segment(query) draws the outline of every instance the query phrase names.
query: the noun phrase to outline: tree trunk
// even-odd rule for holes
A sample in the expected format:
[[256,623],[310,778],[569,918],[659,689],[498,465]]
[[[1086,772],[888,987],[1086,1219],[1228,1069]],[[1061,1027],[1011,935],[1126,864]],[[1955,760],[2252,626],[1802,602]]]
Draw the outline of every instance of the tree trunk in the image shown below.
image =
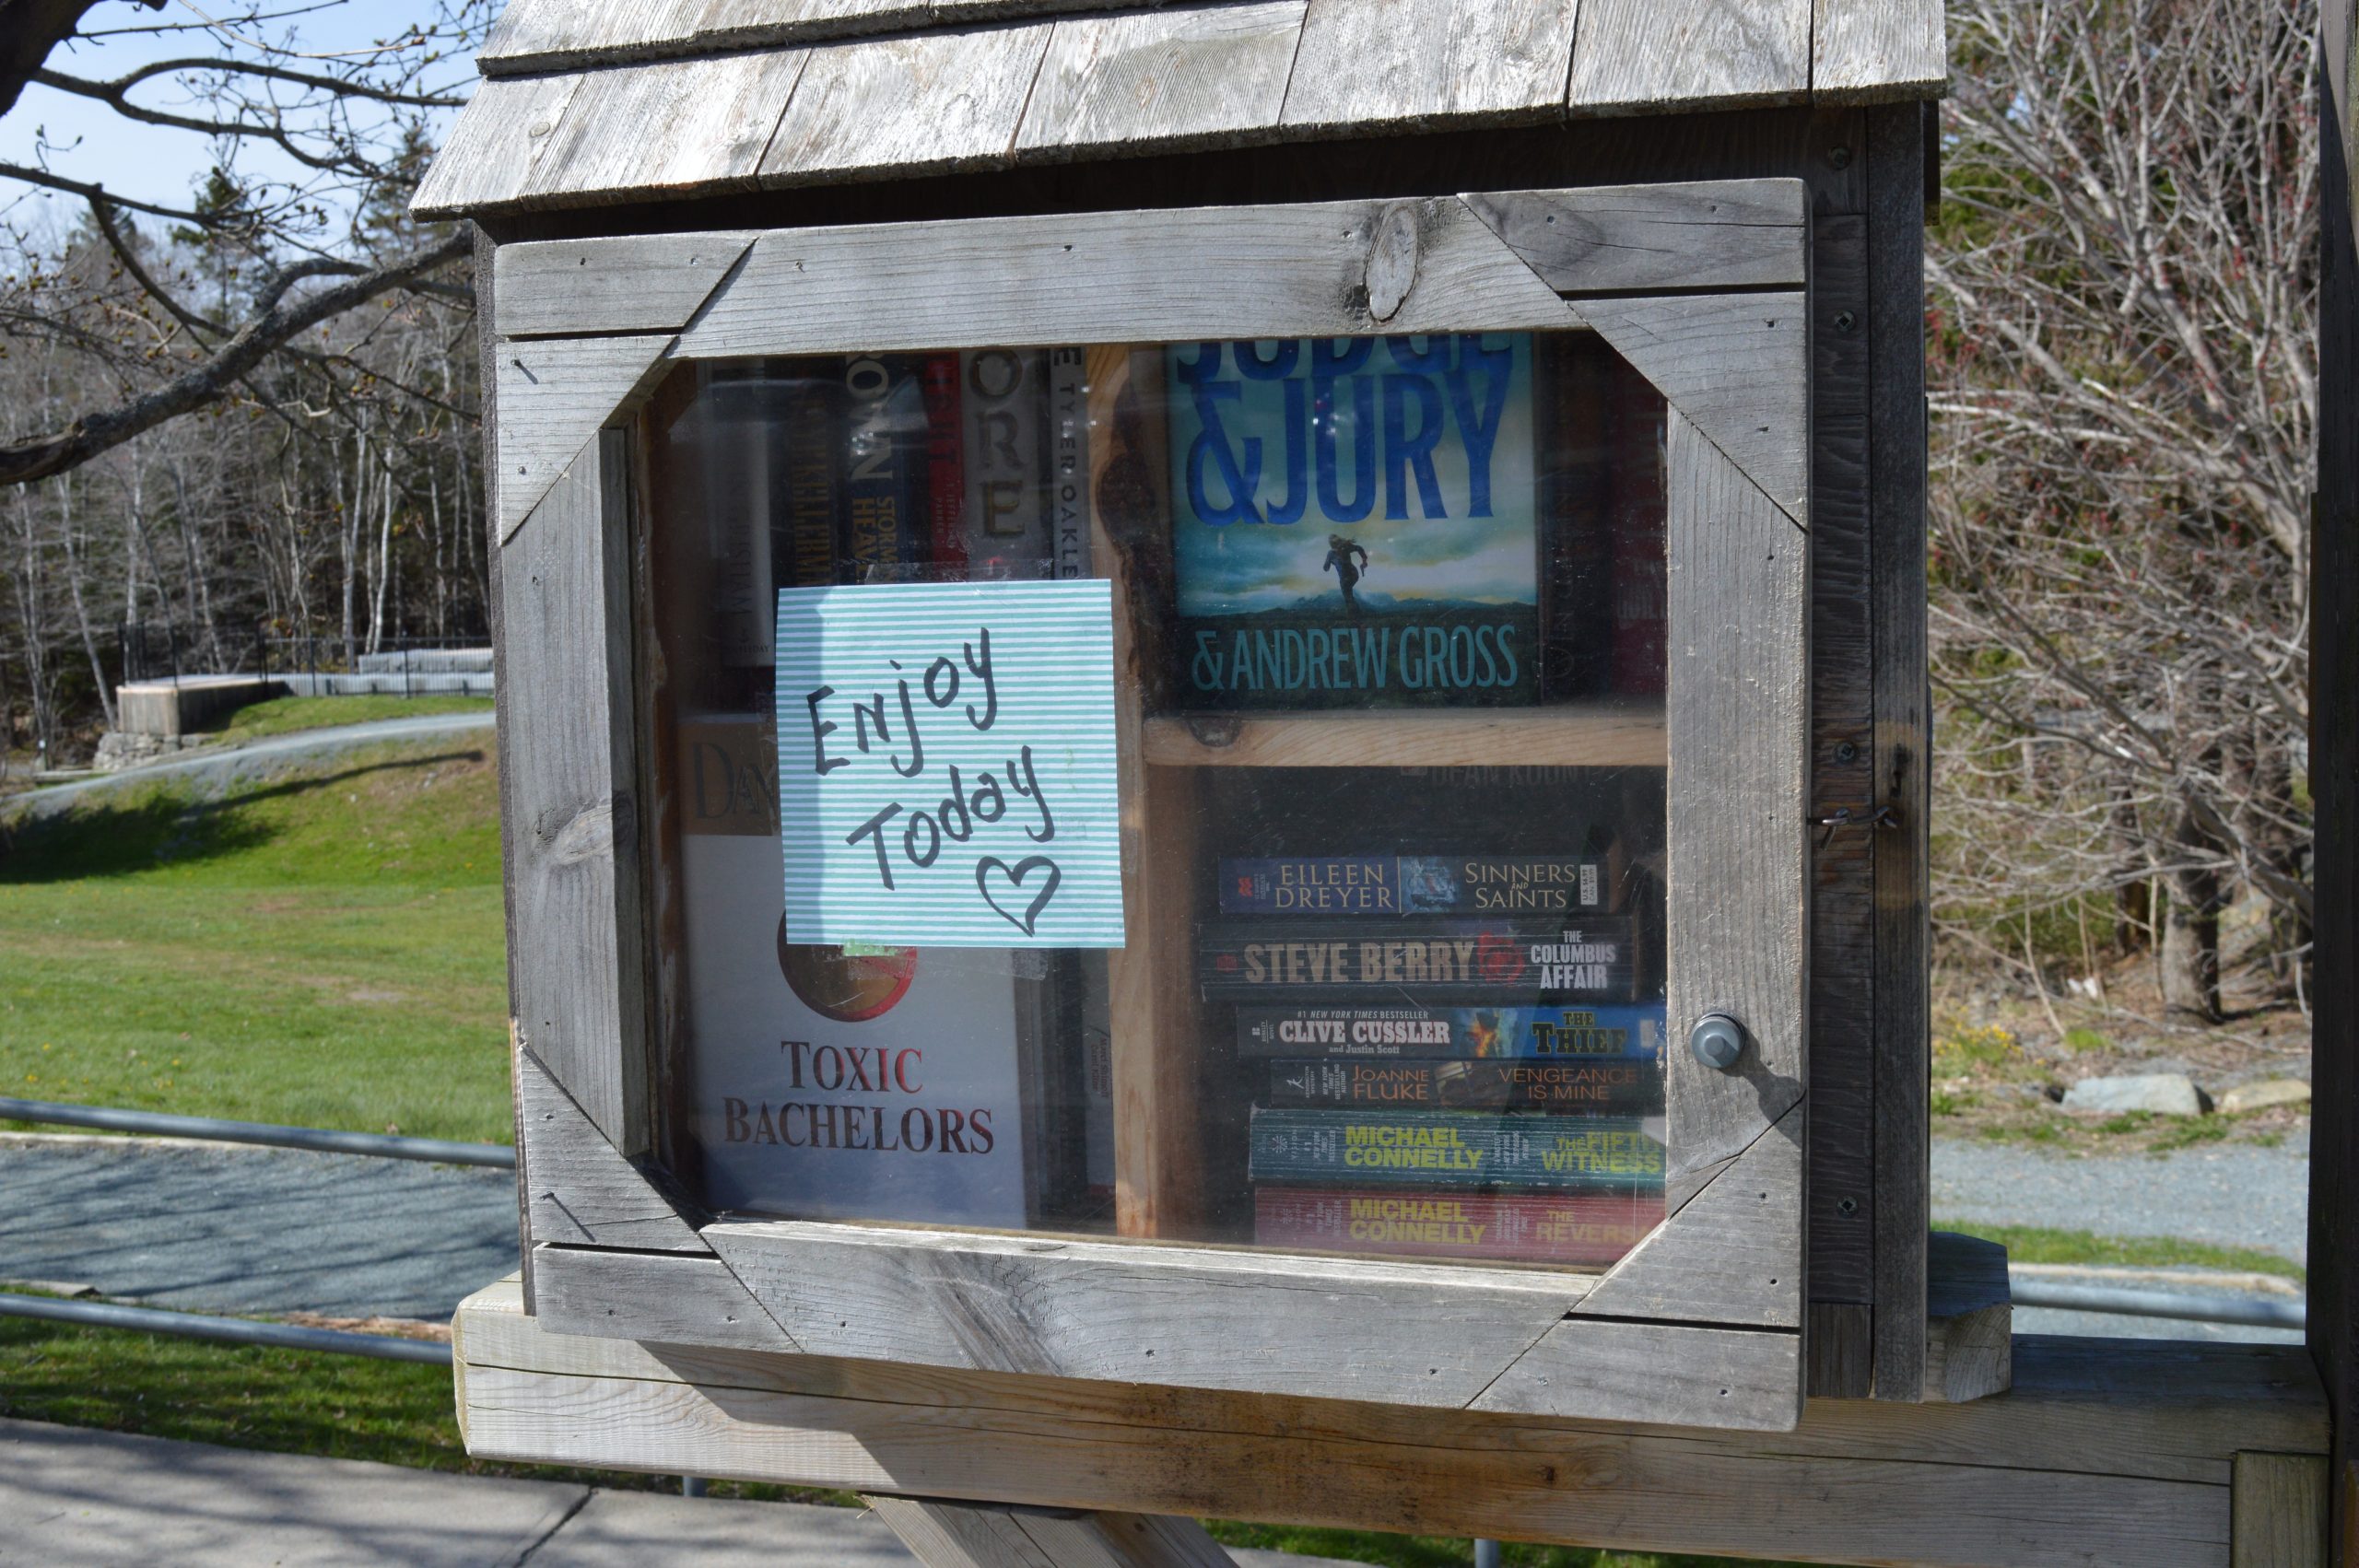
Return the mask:
[[2219,931],[2221,909],[2224,901],[2224,880],[2212,860],[2216,851],[2194,824],[2190,814],[2181,813],[2173,834],[2178,848],[2178,866],[2169,873],[2166,919],[2163,934],[2162,972],[2165,1006],[2168,1010],[2216,1023],[2221,1017]]
[[111,730],[117,726],[118,717],[113,688],[107,680],[100,653],[87,609],[77,529],[72,508],[72,475],[62,476],[58,483],[63,524],[62,532],[70,597],[80,638],[107,727]]
[[2154,900],[2152,895],[2152,861],[2130,789],[2124,785],[2115,790],[2110,825],[2123,853],[2123,862],[2116,874],[2114,896],[2114,946],[2125,958],[2148,950],[2155,936]]

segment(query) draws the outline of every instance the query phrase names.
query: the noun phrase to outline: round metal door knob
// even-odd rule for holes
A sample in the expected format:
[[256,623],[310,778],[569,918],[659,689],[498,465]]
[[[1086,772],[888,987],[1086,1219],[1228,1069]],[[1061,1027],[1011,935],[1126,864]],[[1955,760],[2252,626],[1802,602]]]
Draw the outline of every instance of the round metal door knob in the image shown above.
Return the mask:
[[1744,1036],[1743,1027],[1736,1020],[1724,1013],[1707,1013],[1696,1023],[1690,1034],[1691,1049],[1697,1059],[1705,1065],[1724,1071],[1733,1068],[1743,1054]]

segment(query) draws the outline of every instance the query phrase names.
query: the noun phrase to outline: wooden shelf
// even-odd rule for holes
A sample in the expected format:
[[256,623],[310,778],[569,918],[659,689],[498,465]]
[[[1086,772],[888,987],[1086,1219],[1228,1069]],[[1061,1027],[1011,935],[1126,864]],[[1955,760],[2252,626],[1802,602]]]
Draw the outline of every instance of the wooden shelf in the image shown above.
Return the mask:
[[1323,766],[1665,766],[1668,735],[1661,707],[1618,704],[1518,709],[1389,710],[1272,715],[1177,715],[1150,718],[1145,724],[1144,759],[1149,765],[1166,766],[1319,767]]

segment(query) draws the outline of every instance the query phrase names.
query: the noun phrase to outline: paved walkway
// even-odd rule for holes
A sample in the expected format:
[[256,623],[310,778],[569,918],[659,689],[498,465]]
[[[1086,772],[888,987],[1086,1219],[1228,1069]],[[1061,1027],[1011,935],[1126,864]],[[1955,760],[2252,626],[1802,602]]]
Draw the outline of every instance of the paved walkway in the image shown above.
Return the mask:
[[301,1311],[337,1316],[385,1316],[446,1320],[464,1295],[516,1268],[515,1178],[508,1171],[305,1152],[104,1137],[0,1135],[0,1280],[84,1283],[106,1296],[181,1310],[269,1314]]
[[[529,1559],[534,1568],[638,1568],[677,1561],[706,1568],[906,1568],[913,1562],[886,1527],[864,1511],[809,1505],[695,1500],[652,1492],[613,1492],[566,1483],[466,1477],[361,1462],[253,1452],[0,1419],[0,1564],[7,1568],[118,1568],[126,1563],[167,1563],[184,1568],[512,1568]],[[1240,1550],[1233,1555],[1249,1568],[1342,1568],[1332,1560]]]
[[89,793],[167,778],[194,779],[215,785],[270,775],[291,763],[358,746],[388,742],[468,735],[492,730],[496,717],[490,710],[387,720],[288,733],[216,752],[205,752],[100,777],[40,789],[0,804],[0,815],[20,813],[25,820],[35,820],[65,810]]
[[2305,1131],[2274,1149],[2248,1145],[2188,1149],[2167,1154],[2059,1155],[2035,1149],[1981,1141],[1937,1140],[1931,1149],[1931,1211],[1937,1223],[1954,1221],[2071,1229],[2118,1236],[2166,1236],[2223,1246],[2269,1250],[2297,1261],[2306,1258],[2308,1139]]

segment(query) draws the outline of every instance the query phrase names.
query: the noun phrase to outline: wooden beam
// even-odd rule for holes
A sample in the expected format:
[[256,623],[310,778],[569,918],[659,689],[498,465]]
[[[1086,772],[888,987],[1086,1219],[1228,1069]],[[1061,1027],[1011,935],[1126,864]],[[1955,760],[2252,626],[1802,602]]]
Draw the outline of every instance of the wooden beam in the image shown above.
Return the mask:
[[1802,1319],[1802,1214],[1803,1109],[1797,1105],[1610,1270],[1572,1310],[1578,1315],[1799,1328]]
[[1109,1509],[1674,1552],[1961,1568],[2135,1562],[2141,1568],[2221,1568],[2229,1562],[2235,1455],[2323,1455],[2329,1435],[2315,1373],[2300,1347],[2028,1338],[2017,1340],[2014,1390],[1965,1406],[1813,1399],[1791,1433],[1685,1431],[1286,1398],[1026,1378],[555,1335],[524,1316],[512,1281],[463,1305],[455,1335],[471,1451],[484,1458],[612,1467],[1081,1509]]
[[517,1056],[518,1129],[531,1179],[525,1195],[527,1220],[534,1241],[663,1251],[709,1252],[693,1229],[646,1176],[618,1153],[529,1047]]
[[[499,474],[496,493],[499,541],[504,544],[513,537],[569,471],[585,464],[593,472],[600,459],[589,447],[601,429],[627,412],[638,393],[651,385],[674,337],[661,333],[501,343],[493,369],[499,417],[492,451]],[[503,307],[522,310],[517,295],[503,295]],[[550,528],[569,526],[559,519]]]
[[[1245,337],[1579,327],[1581,318],[1457,197],[1392,203],[1367,201],[1264,207],[1079,214],[772,231],[758,240],[745,264],[679,341],[683,357],[956,348],[1010,342],[1134,343]],[[1367,281],[1386,216],[1402,214],[1415,240],[1407,290],[1390,317],[1371,314]],[[962,278],[962,287],[941,288],[944,276]]]
[[1952,1233],[1936,1233],[1929,1238],[1925,1397],[1929,1400],[1962,1402],[2005,1391],[2012,1382],[2012,1308],[2006,1249],[2001,1244]]
[[[525,523],[495,555],[499,584],[501,798],[512,1015],[522,1044],[617,1156],[642,1153],[649,1145],[646,1021],[631,665],[628,446],[622,431],[603,431],[581,451]],[[503,393],[499,405],[501,437],[519,412]],[[531,1078],[520,1068],[520,1093],[532,1093]]]
[[1930,843],[1931,715],[1929,708],[1926,540],[1927,438],[1924,392],[1922,123],[1914,106],[1868,110],[1864,142],[1869,181],[1870,526],[1873,731],[1871,806],[1889,812],[1893,825],[1873,829],[1874,972],[1872,997],[1875,1052],[1874,1392],[1877,1398],[1914,1400],[1923,1393],[1927,1216],[1915,1206],[1930,1189]]
[[2328,1562],[2328,1461],[2322,1455],[2239,1452],[2233,1460],[2231,1568],[2324,1568]]
[[500,314],[499,332],[511,338],[594,333],[673,333],[683,327],[750,247],[755,237],[750,231],[626,236],[576,240],[531,242],[499,247],[496,256],[497,280],[508,308]]
[[1800,180],[1751,180],[1463,195],[1462,199],[1551,286],[1562,294],[1646,293],[1675,288],[1800,287],[1805,281],[1806,186]]
[[610,1336],[628,1330],[633,1338],[790,1353],[803,1350],[774,1321],[721,1260],[710,1254],[655,1253],[543,1244],[534,1249],[535,1317],[548,1332]]
[[1807,523],[1808,338],[1802,294],[1770,293],[1581,300],[1579,313],[1701,433],[1797,523]]
[[[1236,1250],[1087,1242],[1047,1237],[784,1222],[727,1222],[706,1226],[701,1235],[790,1336],[810,1352],[926,1366],[1220,1389],[1266,1389],[1455,1409],[1477,1398],[1577,1300],[1590,1280],[1572,1273],[1372,1260],[1270,1256]],[[1594,1372],[1635,1389],[1663,1375],[1658,1363],[1625,1360],[1608,1324],[1597,1326]],[[1532,1394],[1561,1410],[1573,1379]]]
[[1128,1514],[1026,1509],[992,1504],[869,1493],[862,1499],[927,1568],[1234,1568],[1234,1560],[1192,1519]]
[[[1805,1096],[1804,993],[1806,833],[1802,808],[1806,741],[1807,542],[1778,507],[1674,406],[1669,425],[1669,716],[1667,1147],[1666,1200],[1673,1213]],[[1739,1062],[1728,1071],[1703,1065],[1685,1045],[1694,1023],[1714,1010],[1734,1016],[1749,1037]],[[1783,1196],[1798,1209],[1800,1190]]]

